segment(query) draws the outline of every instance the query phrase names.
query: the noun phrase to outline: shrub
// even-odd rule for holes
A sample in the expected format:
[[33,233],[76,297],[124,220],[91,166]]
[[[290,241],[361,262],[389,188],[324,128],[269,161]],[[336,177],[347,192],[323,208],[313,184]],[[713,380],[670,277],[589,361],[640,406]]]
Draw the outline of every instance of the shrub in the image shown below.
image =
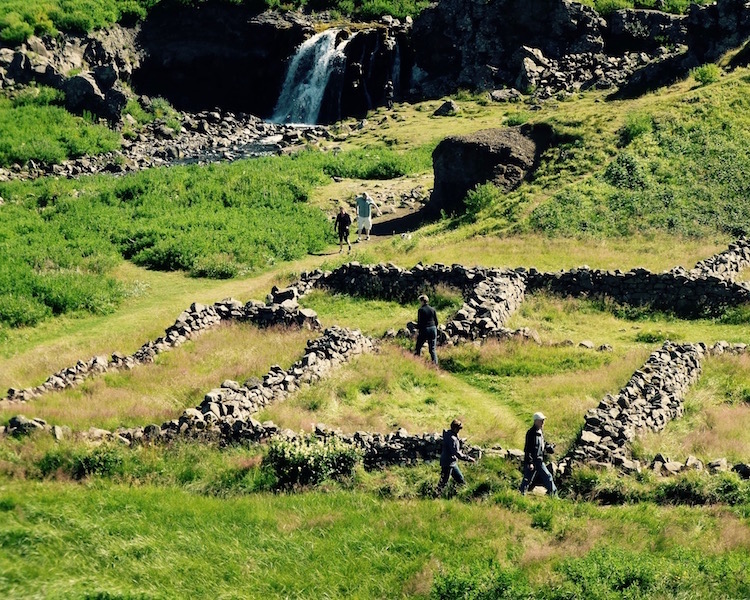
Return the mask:
[[623,189],[635,190],[644,189],[647,185],[647,176],[645,170],[636,157],[629,153],[623,152],[618,155],[616,159],[608,165],[604,173],[604,179],[612,186]]
[[489,183],[480,185],[469,191],[464,200],[466,211],[466,218],[474,220],[478,217],[479,213],[496,203],[502,194],[501,190],[492,184]]
[[323,441],[313,437],[291,441],[275,439],[270,443],[268,453],[264,460],[264,465],[268,465],[273,471],[277,479],[277,487],[288,489],[298,486],[315,485],[327,479],[340,479],[352,476],[356,466],[361,460],[361,455],[356,449],[335,439]]
[[228,279],[237,276],[240,272],[240,266],[230,255],[224,254],[213,254],[205,257],[198,257],[190,270],[190,275],[194,277],[202,277],[214,279]]
[[504,569],[494,561],[477,561],[473,564],[456,570],[440,572],[435,577],[430,595],[431,600],[500,600],[504,598],[516,598],[531,597],[531,589],[524,574],[515,569]]
[[8,12],[0,18],[0,40],[13,45],[20,44],[35,32],[33,27],[28,23],[16,12]]
[[721,72],[720,68],[715,63],[709,63],[695,68],[691,71],[691,75],[695,80],[698,83],[702,86],[717,82],[720,78]]
[[76,479],[81,479],[91,476],[111,477],[123,474],[125,462],[121,448],[106,443],[93,449],[64,447],[60,448],[55,448],[47,452],[35,463],[43,478],[61,472]]
[[12,294],[0,294],[0,323],[4,323],[12,327],[33,326],[50,316],[51,310],[46,306],[35,299],[24,296],[20,296]]
[[625,146],[629,144],[638,137],[652,131],[653,125],[653,120],[650,115],[642,113],[632,113],[627,116],[625,123],[620,131],[620,137],[621,145]]

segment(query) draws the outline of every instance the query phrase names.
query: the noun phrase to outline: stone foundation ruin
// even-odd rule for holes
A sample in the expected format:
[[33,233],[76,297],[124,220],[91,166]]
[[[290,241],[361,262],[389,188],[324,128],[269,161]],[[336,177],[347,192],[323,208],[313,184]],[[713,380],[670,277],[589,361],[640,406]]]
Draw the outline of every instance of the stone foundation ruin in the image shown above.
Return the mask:
[[[274,326],[322,328],[315,312],[300,307],[298,301],[315,288],[364,298],[408,301],[440,285],[460,289],[465,302],[448,323],[440,326],[439,340],[443,344],[456,344],[471,340],[519,338],[542,343],[535,331],[506,329],[507,320],[522,304],[526,293],[542,290],[567,296],[609,297],[623,304],[646,305],[691,318],[750,302],[750,284],[736,281],[737,274],[750,262],[750,241],[741,238],[722,252],[698,263],[691,271],[679,267],[659,274],[640,268],[626,272],[593,270],[587,267],[552,273],[529,270],[419,264],[408,270],[389,264],[367,265],[351,262],[329,272],[319,270],[303,273],[299,280],[282,289],[274,286],[265,303],[227,300],[208,306],[193,303],[159,339],[148,342],[130,356],[114,353],[111,358],[95,357],[53,375],[36,388],[10,389],[2,404],[24,404],[49,391],[71,387],[108,370],[125,369],[153,361],[155,357],[225,320],[249,321],[260,327]],[[220,387],[208,392],[200,405],[163,424],[110,431],[94,429],[80,435],[90,440],[113,439],[127,444],[167,442],[180,436],[223,443],[259,442],[279,435],[291,440],[303,435],[282,429],[272,422],[259,423],[253,416],[264,406],[285,399],[304,385],[313,385],[358,354],[376,351],[376,342],[359,332],[333,326],[308,344],[304,355],[287,370],[274,365],[262,380],[244,382],[225,381]],[[566,475],[579,466],[618,469],[625,473],[639,472],[643,466],[631,456],[630,443],[643,431],[662,431],[670,421],[683,416],[685,392],[698,380],[706,356],[747,352],[746,344],[676,344],[668,342],[654,352],[617,395],[606,395],[596,407],[585,413],[583,430],[566,455],[552,467],[558,475]],[[440,433],[410,434],[403,429],[390,434],[361,432],[350,435],[318,425],[312,435],[325,440],[333,437],[362,451],[367,468],[435,459],[440,455]],[[15,436],[46,429],[59,439],[68,434],[63,428],[49,426],[43,420],[14,416],[4,432]],[[662,475],[703,467],[703,462],[691,456],[683,466],[659,455],[650,468]],[[707,463],[711,471],[729,470],[726,458]],[[517,462],[524,454],[519,450],[493,450]],[[750,467],[742,463],[731,467],[743,477],[750,475]],[[469,447],[476,457],[482,449]]]

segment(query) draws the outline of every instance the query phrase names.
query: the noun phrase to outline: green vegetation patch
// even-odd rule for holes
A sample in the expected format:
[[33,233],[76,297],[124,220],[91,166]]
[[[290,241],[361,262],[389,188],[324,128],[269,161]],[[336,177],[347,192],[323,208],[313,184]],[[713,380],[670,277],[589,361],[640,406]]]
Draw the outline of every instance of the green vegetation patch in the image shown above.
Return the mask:
[[548,600],[567,600],[571,598],[585,598],[593,600],[608,600],[618,598],[691,597],[741,597],[750,591],[750,580],[743,565],[743,553],[739,551],[717,556],[695,551],[677,550],[663,554],[634,552],[612,546],[594,550],[581,557],[564,559],[556,567],[552,581],[534,585],[530,581],[528,575],[516,567],[503,567],[495,561],[478,562],[455,570],[442,572],[436,577],[430,596],[432,600],[520,600],[532,597]]
[[220,165],[151,169],[120,178],[97,176],[74,181],[48,179],[0,184],[0,194],[6,202],[0,208],[0,248],[9,259],[0,264],[0,322],[13,326],[34,324],[50,314],[61,314],[73,311],[108,312],[117,305],[125,290],[106,274],[123,258],[153,270],[183,270],[200,277],[228,278],[322,250],[333,238],[332,229],[319,209],[306,203],[312,188],[330,182],[330,173],[354,173],[363,178],[393,177],[424,168],[430,152],[420,150],[407,154],[373,148],[336,154],[309,151],[287,157],[271,157]]
[[128,24],[146,18],[149,12],[158,5],[172,5],[176,11],[182,8],[213,4],[240,5],[259,12],[270,9],[283,11],[300,10],[308,12],[331,11],[334,16],[374,21],[384,15],[391,15],[402,19],[408,16],[415,16],[430,4],[427,0],[365,0],[361,3],[350,0],[4,0],[0,9],[0,40],[12,44],[20,44],[32,35],[55,34],[59,31],[85,33],[120,22]]
[[48,164],[57,164],[67,159],[88,155],[94,155],[114,150],[120,147],[120,137],[118,133],[84,118],[73,116],[64,109],[62,92],[43,87],[31,87],[12,98],[0,97],[0,167],[6,167],[15,163],[24,164],[30,160]]
[[745,200],[750,192],[750,157],[746,150],[750,143],[749,82],[740,77],[724,85],[703,87],[685,95],[677,102],[657,108],[648,113],[641,110],[627,117],[620,134],[620,148],[605,164],[591,165],[593,175],[561,189],[531,212],[529,223],[533,230],[551,235],[606,237],[658,230],[684,236],[704,236],[718,233],[735,236],[750,233],[750,208]]

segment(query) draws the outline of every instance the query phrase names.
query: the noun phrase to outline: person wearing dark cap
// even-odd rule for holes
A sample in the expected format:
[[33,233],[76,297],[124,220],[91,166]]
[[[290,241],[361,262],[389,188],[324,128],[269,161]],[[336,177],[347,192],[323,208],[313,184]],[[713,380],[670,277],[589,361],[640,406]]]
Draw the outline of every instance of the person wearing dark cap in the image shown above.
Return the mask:
[[457,485],[462,485],[466,483],[464,477],[458,466],[458,459],[473,463],[477,461],[474,458],[467,455],[461,451],[458,434],[462,427],[462,421],[455,419],[451,422],[450,429],[443,431],[443,441],[440,461],[441,471],[441,476],[437,488],[438,495],[440,494],[452,476]]
[[427,295],[423,294],[418,297],[422,305],[418,308],[417,325],[418,332],[415,350],[415,355],[419,356],[423,345],[427,342],[431,358],[434,364],[438,365],[438,360],[436,352],[438,318],[435,309],[429,305],[429,299]]
[[543,428],[546,417],[540,411],[533,414],[533,426],[527,431],[525,439],[523,477],[519,490],[524,496],[531,483],[535,481],[546,488],[548,495],[557,496],[557,490],[551,474],[544,463],[544,454],[554,452],[554,445],[546,443],[543,434]]

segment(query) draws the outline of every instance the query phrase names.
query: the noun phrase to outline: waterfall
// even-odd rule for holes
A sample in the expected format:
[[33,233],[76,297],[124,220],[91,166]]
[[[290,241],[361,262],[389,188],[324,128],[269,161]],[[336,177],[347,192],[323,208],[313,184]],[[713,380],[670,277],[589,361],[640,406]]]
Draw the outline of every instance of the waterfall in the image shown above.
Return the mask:
[[329,29],[303,42],[290,64],[271,121],[278,123],[303,123],[312,124],[317,123],[325,90],[332,72],[343,68],[345,61],[344,49],[349,40],[344,40],[337,49],[336,42],[340,29]]
[[395,44],[395,49],[392,70],[391,80],[393,84],[394,88],[394,95],[401,96],[401,61],[400,48],[399,44]]

